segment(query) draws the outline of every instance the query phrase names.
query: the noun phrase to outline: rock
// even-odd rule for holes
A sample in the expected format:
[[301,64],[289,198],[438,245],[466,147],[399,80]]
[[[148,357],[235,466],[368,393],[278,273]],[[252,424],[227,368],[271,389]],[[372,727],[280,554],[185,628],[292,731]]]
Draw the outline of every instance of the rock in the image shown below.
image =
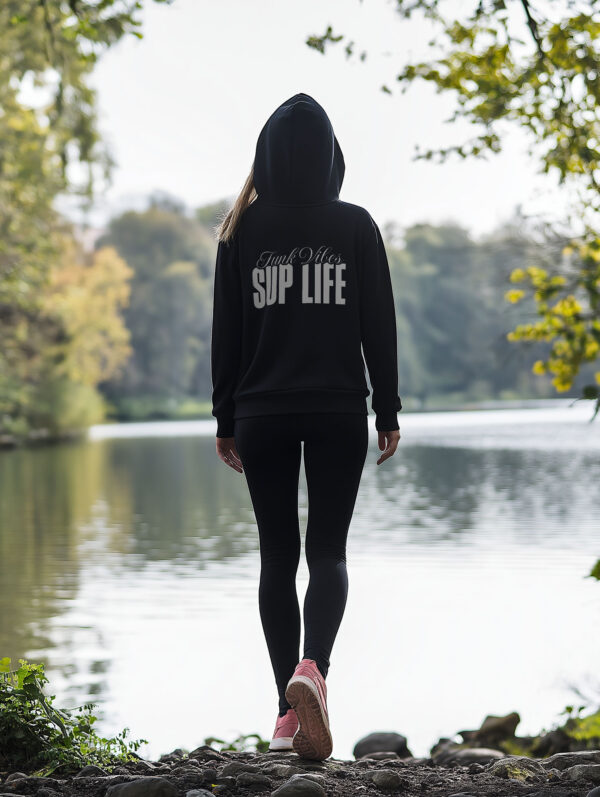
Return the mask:
[[486,764],[493,760],[505,758],[506,754],[501,751],[489,748],[475,747],[465,747],[447,739],[440,739],[432,749],[432,757],[436,765],[447,765],[451,766],[458,765],[468,765],[473,763]]
[[29,777],[25,774],[20,772],[16,772],[7,776],[5,783],[11,782],[11,781],[23,778]]
[[106,793],[106,797],[177,797],[177,790],[175,786],[163,777],[147,776],[149,777],[141,777],[129,782],[115,785],[109,787]]
[[[600,797],[600,787],[596,787],[587,793],[586,797]],[[0,795],[0,797],[2,797],[2,795]]]
[[155,764],[144,759],[140,759],[134,764],[134,768],[136,772],[154,772],[157,768]]
[[9,782],[14,784],[14,787],[29,793],[33,788],[36,792],[39,788],[43,787],[57,790],[61,788],[61,784],[59,780],[54,778],[26,775],[22,773],[12,773],[17,777],[8,776],[3,784],[8,786]]
[[565,752],[557,753],[547,758],[543,759],[540,763],[546,768],[555,768],[561,771],[570,767],[580,764],[600,764],[600,750],[585,750],[583,751]]
[[188,757],[190,758],[206,760],[223,760],[224,756],[213,748],[208,745],[202,745],[190,752]]
[[187,792],[186,793],[185,797],[214,797],[214,793],[210,791],[203,789],[194,789]]
[[176,771],[181,768],[187,768],[191,767],[198,768],[200,767],[200,762],[196,758],[192,758],[186,757],[177,763],[173,765],[172,770]]
[[395,732],[373,732],[362,738],[354,745],[353,754],[357,760],[369,753],[378,752],[396,752],[400,758],[412,756],[407,746],[407,740],[405,736]]
[[224,765],[219,772],[219,778],[231,776],[235,776],[242,772],[258,772],[259,768],[255,765],[239,761],[233,761]]
[[177,748],[170,753],[161,755],[158,760],[159,763],[173,763],[184,756],[185,752],[182,748]]
[[362,756],[363,759],[381,760],[393,758],[394,759],[398,759],[400,758],[395,751],[373,751],[375,752],[368,753]]
[[173,777],[182,778],[191,777],[196,779],[203,774],[198,766],[188,765],[171,770],[173,771],[170,773]]
[[92,777],[103,777],[107,775],[105,771],[96,765],[90,764],[82,768],[73,778]]
[[595,784],[600,784],[600,764],[578,764],[566,770],[566,776],[570,779],[578,782],[585,781],[590,781]]
[[225,787],[232,788],[236,785],[236,781],[235,777],[231,776],[223,776],[225,777],[220,777],[216,779],[218,785]]
[[531,747],[531,752],[537,757],[543,757],[550,756],[557,753],[570,751],[570,747],[573,740],[563,729],[559,728],[551,731],[535,739]]
[[308,780],[319,784],[325,786],[325,780],[324,776],[316,773],[299,773],[291,776],[290,781],[294,781],[299,779]]
[[507,756],[500,760],[493,762],[488,768],[489,773],[499,777],[512,779],[520,781],[540,781],[546,779],[546,772],[543,766],[537,761],[528,758],[524,756]]
[[218,775],[217,768],[209,767],[202,770],[202,774],[205,780],[214,783],[218,779]]
[[479,729],[472,731],[461,731],[457,732],[462,736],[464,741],[476,746],[492,747],[505,739],[513,738],[515,734],[515,730],[520,721],[520,716],[516,711],[504,716],[487,715]]
[[323,787],[318,783],[307,777],[297,776],[293,776],[290,780],[280,786],[279,788],[272,792],[271,797],[326,797],[326,793]]
[[396,790],[400,788],[400,786],[404,784],[404,781],[396,771],[391,769],[382,769],[373,773],[371,778],[372,782],[381,790],[386,791]]
[[263,767],[263,771],[275,777],[289,777],[302,771],[296,766],[283,763],[274,763]]
[[505,758],[506,754],[499,750],[482,747],[476,748],[462,748],[449,752],[448,759],[443,763],[449,763],[457,765],[465,766],[473,764],[486,764],[493,761]]
[[467,770],[469,774],[473,774],[478,773],[484,770],[486,768],[481,764],[476,762],[472,762],[467,766]]
[[449,797],[478,797],[472,793],[461,792],[459,793],[455,793],[448,796]]
[[236,785],[256,787],[271,787],[271,781],[269,777],[263,773],[257,772],[241,772],[236,779]]

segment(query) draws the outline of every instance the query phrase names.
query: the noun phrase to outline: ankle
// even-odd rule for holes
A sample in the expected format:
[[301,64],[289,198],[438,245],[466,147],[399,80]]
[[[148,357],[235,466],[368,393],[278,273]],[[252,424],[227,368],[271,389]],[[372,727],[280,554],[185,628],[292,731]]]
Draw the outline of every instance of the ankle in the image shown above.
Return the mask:
[[316,659],[308,655],[304,655],[302,659],[310,659],[315,661],[316,665],[324,680],[327,678],[328,668]]

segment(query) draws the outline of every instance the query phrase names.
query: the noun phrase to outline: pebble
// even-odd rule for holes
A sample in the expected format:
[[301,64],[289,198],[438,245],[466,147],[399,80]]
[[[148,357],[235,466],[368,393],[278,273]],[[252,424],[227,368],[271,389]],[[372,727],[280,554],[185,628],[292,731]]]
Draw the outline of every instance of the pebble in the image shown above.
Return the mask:
[[130,782],[114,785],[109,787],[106,793],[106,797],[177,797],[177,789],[173,784],[164,778],[148,776],[150,777],[142,777]]
[[448,796],[449,797],[476,797],[478,796],[472,793],[462,792],[458,792],[460,793],[455,793]]
[[491,774],[499,777],[512,779],[520,781],[541,780],[546,778],[546,772],[543,766],[536,760],[528,758],[524,756],[505,756],[507,757],[494,762],[489,766],[488,771]]
[[7,776],[5,783],[11,782],[11,781],[23,778],[29,777],[25,774],[20,772],[16,772]]
[[265,774],[258,772],[241,772],[236,779],[236,785],[243,786],[271,786],[271,779]]
[[309,777],[293,776],[292,778],[277,789],[273,791],[271,797],[326,797],[326,792],[322,785]]
[[373,773],[371,779],[376,786],[382,790],[397,790],[402,785],[404,781],[396,771],[391,769],[382,769]]
[[202,789],[194,789],[187,792],[186,793],[185,797],[213,797],[213,792]]
[[258,766],[242,762],[233,761],[224,765],[219,771],[219,777],[235,776],[242,772],[258,772],[259,768]]
[[108,774],[101,768],[93,764],[83,767],[73,778],[92,777],[103,777]]
[[600,784],[600,764],[578,764],[568,769],[566,773],[568,778],[577,782],[584,781],[590,781],[595,784]]

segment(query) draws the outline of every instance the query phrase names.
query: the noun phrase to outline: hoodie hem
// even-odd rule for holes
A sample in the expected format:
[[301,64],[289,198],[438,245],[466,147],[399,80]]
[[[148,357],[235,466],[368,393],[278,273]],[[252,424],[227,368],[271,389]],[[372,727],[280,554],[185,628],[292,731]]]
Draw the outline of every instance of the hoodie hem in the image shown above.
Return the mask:
[[283,207],[306,207],[319,206],[336,203],[340,201],[339,198],[319,201],[300,203],[291,203],[271,201],[257,197],[256,201],[266,206]]
[[338,390],[332,391],[285,390],[280,392],[266,393],[235,399],[235,409],[233,418],[238,419],[261,415],[320,412],[333,413],[347,413],[368,415],[366,398],[363,394]]

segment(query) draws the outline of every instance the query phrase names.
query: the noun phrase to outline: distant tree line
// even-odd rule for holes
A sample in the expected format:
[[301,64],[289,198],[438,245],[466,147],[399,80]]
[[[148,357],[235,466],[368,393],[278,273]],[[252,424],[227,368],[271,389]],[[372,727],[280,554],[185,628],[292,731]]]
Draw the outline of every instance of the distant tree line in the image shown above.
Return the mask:
[[[532,362],[544,352],[544,342],[517,347],[507,340],[507,333],[528,313],[527,302],[516,308],[507,301],[511,273],[517,268],[542,261],[552,242],[545,244],[527,228],[527,222],[518,216],[482,240],[476,242],[467,230],[454,223],[411,225],[399,236],[397,223],[383,225],[396,301],[400,390],[406,406],[420,407],[442,402],[554,396],[551,380],[532,375]],[[175,202],[155,199],[145,212],[129,211],[113,219],[95,246],[113,248],[133,270],[130,301],[123,311],[124,322],[131,335],[131,355],[118,376],[107,379],[99,387],[120,415],[138,414],[152,406],[154,414],[165,414],[190,398],[210,400],[210,341],[213,272],[215,257],[214,226],[227,207],[225,203],[205,206],[190,214]]]

